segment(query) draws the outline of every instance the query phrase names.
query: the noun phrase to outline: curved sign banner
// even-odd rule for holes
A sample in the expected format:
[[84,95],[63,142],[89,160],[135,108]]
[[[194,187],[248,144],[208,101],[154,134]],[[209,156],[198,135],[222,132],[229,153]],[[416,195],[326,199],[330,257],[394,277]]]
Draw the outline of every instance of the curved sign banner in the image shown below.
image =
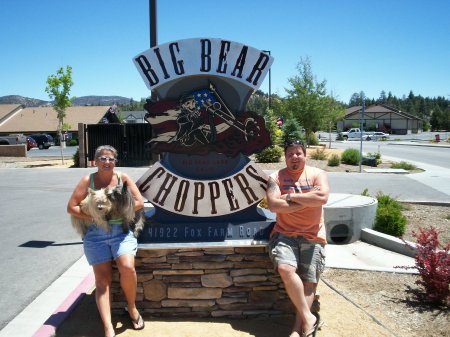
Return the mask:
[[273,61],[272,57],[262,51],[244,44],[219,38],[193,38],[162,44],[147,50],[134,57],[133,61],[148,88],[153,90],[166,83],[183,77],[200,75],[224,77],[238,81],[255,90],[258,89],[268,72]]
[[175,214],[199,217],[215,217],[237,212],[256,204],[265,196],[267,180],[267,175],[251,161],[239,171],[229,176],[213,180],[192,180],[175,174],[167,169],[160,162],[153,165],[137,182],[141,194],[153,204]]

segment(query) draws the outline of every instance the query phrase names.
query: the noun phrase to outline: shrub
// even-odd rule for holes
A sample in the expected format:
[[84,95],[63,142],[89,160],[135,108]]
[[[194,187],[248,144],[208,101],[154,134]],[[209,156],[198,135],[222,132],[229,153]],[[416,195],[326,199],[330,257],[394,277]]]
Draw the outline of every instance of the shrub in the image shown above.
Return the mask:
[[328,166],[335,167],[340,165],[340,159],[339,155],[335,154],[333,154],[328,160]]
[[387,195],[382,194],[378,194],[377,197],[378,204],[375,219],[374,230],[390,235],[394,236],[399,237],[403,235],[405,231],[407,222],[406,218],[402,213],[402,204],[396,200]]
[[288,143],[289,141],[300,140],[301,140],[306,144],[305,136],[301,130],[303,129],[296,119],[291,116],[287,117],[289,118],[286,118],[282,129],[283,133],[281,139],[281,143],[284,144]]
[[359,150],[350,148],[348,149],[346,149],[341,155],[341,162],[346,164],[353,165],[358,165],[360,160],[360,155]]
[[339,141],[343,141],[344,139],[343,135],[340,131],[337,135],[336,140]]
[[310,132],[306,137],[306,141],[308,145],[319,145],[320,143],[315,133],[314,132]]
[[76,139],[71,139],[68,144],[68,146],[77,146],[78,144],[78,140]]
[[406,225],[406,218],[402,215],[401,210],[394,207],[391,204],[390,206],[380,207],[377,208],[375,220],[374,230],[390,235],[398,237],[402,236],[404,234]]
[[390,166],[393,168],[404,169],[410,171],[408,170],[413,170],[417,169],[417,166],[413,165],[415,164],[408,163],[404,161],[402,161],[398,163],[394,163]]
[[79,154],[79,150],[78,148],[74,154],[73,154],[72,158],[74,162],[73,167],[80,167]]
[[375,153],[367,153],[366,157],[371,157],[376,159],[376,164],[378,165],[382,163],[381,156],[382,155],[378,152],[373,152]]
[[311,159],[318,160],[325,160],[327,159],[327,155],[324,148],[316,149],[312,152],[310,156],[311,156]]
[[434,227],[427,229],[419,228],[419,233],[413,231],[412,234],[417,240],[417,254],[415,258],[415,267],[418,271],[421,279],[416,281],[416,284],[423,286],[425,290],[427,300],[434,304],[447,304],[450,300],[450,290],[449,286],[450,282],[450,257],[449,252],[450,248],[450,244],[442,245],[439,240],[438,233]]
[[255,157],[258,162],[264,163],[268,163],[279,162],[281,157],[283,154],[283,149],[280,147],[276,145],[265,148],[262,152],[255,154]]

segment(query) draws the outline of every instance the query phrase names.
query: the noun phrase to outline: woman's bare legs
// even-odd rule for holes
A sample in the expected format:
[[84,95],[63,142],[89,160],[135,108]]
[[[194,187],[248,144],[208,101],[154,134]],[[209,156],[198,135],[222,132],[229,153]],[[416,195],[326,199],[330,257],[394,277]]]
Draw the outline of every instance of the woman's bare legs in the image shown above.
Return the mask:
[[[135,260],[133,255],[127,254],[119,256],[116,260],[117,265],[120,275],[120,283],[127,301],[128,311],[131,319],[136,322],[139,317],[139,313],[136,307],[137,276],[135,269]],[[134,322],[133,324],[135,329],[140,328]]]
[[112,262],[104,262],[93,266],[94,273],[95,277],[96,295],[96,301],[97,305],[103,324],[105,335],[106,337],[110,337],[115,335],[114,330],[111,319],[110,290],[112,279]]

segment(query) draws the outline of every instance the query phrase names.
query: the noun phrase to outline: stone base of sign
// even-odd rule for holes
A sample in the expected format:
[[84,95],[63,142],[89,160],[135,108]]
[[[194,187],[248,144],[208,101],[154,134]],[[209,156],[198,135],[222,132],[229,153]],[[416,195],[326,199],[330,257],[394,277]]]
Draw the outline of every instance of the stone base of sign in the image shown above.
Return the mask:
[[[216,246],[201,247],[200,245],[169,248],[139,249],[136,258],[136,268],[138,280],[137,305],[142,314],[157,317],[226,317],[241,318],[262,316],[293,315],[294,308],[290,301],[279,276],[274,270],[269,258],[266,244],[237,246],[232,246],[228,243],[226,247]],[[126,303],[123,293],[120,287],[118,270],[115,270],[112,291],[112,302],[113,312],[122,313]],[[319,306],[317,300],[313,310],[318,311]]]

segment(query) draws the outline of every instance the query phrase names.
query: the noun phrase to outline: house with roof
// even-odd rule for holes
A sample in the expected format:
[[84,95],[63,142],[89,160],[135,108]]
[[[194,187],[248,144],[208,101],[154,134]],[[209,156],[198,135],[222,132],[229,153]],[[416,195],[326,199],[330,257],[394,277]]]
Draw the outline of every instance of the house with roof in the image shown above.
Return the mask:
[[[0,135],[15,133],[31,134],[36,133],[46,133],[51,135],[55,135],[58,127],[58,122],[57,114],[52,106],[36,107],[28,107],[18,104],[0,104]],[[68,132],[76,134],[78,131],[78,123],[89,124],[98,124],[115,123],[120,122],[115,114],[115,110],[107,106],[74,106],[67,108],[64,123],[70,125]]]
[[148,123],[145,119],[146,111],[122,111],[118,114],[120,114],[123,120],[123,122],[130,124],[143,123]]
[[[423,130],[423,121],[419,118],[409,113],[400,110],[385,104],[375,104],[364,109],[364,130],[368,129],[386,132],[393,134],[403,135],[421,133]],[[362,119],[362,106],[355,106],[347,109],[343,121],[337,122],[337,130],[346,130],[353,127],[359,127]]]

